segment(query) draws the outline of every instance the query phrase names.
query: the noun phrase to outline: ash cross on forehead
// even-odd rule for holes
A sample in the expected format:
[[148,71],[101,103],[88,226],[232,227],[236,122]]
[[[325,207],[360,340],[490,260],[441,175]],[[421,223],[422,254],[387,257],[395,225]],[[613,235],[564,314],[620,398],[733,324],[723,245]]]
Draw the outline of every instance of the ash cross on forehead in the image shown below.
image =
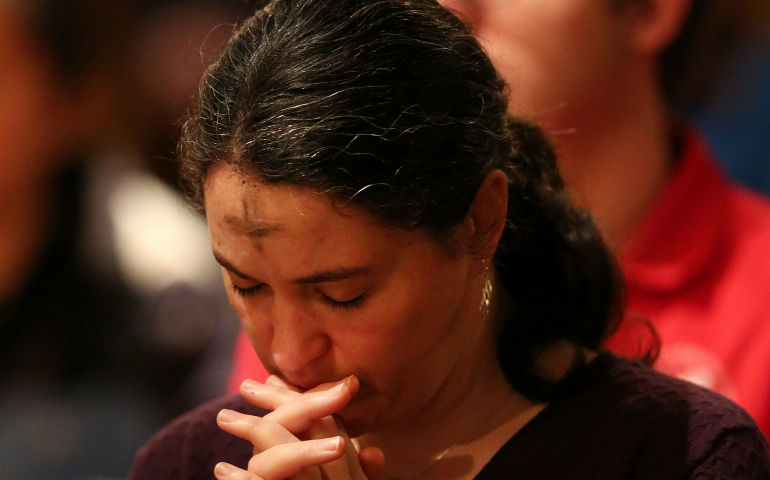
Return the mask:
[[247,218],[246,219],[231,215],[225,215],[225,220],[235,234],[244,235],[254,238],[262,238],[270,235],[273,233],[283,230],[284,225],[280,223],[271,223],[260,220],[252,220]]
[[[271,223],[258,220],[250,220],[231,215],[225,215],[225,221],[228,223],[235,233],[248,236],[255,239],[263,238],[270,235],[275,232],[283,230],[284,225],[280,223]],[[342,267],[314,273],[290,280],[291,284],[314,284],[341,281],[352,277],[367,274],[372,270],[367,266],[355,266],[353,267]],[[216,251],[214,251],[214,256],[217,262],[225,268],[239,277],[244,279],[251,280],[252,278],[246,274],[241,272],[229,261]]]

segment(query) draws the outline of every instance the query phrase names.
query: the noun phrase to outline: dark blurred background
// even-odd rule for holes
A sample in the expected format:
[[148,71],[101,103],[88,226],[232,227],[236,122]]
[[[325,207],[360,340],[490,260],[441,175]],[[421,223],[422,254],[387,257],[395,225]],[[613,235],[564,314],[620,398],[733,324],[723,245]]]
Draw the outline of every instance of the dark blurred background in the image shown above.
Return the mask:
[[[206,222],[186,209],[176,186],[175,144],[180,120],[196,90],[200,75],[225,42],[236,23],[254,9],[255,2],[220,0],[5,0],[0,3],[0,479],[122,479],[127,473],[135,451],[164,423],[185,410],[224,393],[238,324],[226,300],[218,268],[211,257]],[[731,56],[730,64],[709,99],[682,112],[705,132],[727,169],[740,181],[765,193],[770,189],[770,42],[753,39]]]
[[89,479],[124,478],[136,451],[152,433],[174,416],[224,392],[238,323],[227,302],[218,268],[211,258],[206,222],[187,210],[176,188],[174,147],[179,121],[195,91],[201,73],[228,37],[235,23],[252,9],[248,2],[213,1],[59,0],[5,0],[0,3],[0,479]]
[[761,36],[744,42],[739,49],[731,53],[727,69],[719,75],[716,86],[706,102],[694,106],[684,113],[707,138],[714,151],[732,177],[750,188],[765,194],[770,194],[770,39]]

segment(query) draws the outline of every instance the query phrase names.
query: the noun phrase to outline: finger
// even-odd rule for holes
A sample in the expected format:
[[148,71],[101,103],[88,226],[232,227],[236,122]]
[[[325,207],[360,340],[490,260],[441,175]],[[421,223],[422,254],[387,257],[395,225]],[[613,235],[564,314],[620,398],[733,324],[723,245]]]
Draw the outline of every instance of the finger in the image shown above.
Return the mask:
[[[313,389],[306,390],[299,387],[286,381],[277,375],[271,375],[265,380],[264,384],[267,385],[276,386],[286,388],[299,393],[303,393],[306,391],[314,391],[326,389],[330,388],[339,383],[340,381],[333,382],[329,382],[317,385],[318,386],[311,388]],[[344,381],[348,379],[346,379],[340,380]]]
[[[329,390],[344,383],[348,388],[353,396],[356,394],[360,386],[358,379],[354,376],[349,376],[344,379],[339,381],[321,384],[301,394],[295,386],[288,384],[289,388],[278,386],[275,380],[263,384],[250,380],[245,380],[240,387],[240,393],[249,403],[267,410],[276,410],[285,404],[297,398],[306,393],[314,393]],[[276,378],[278,381],[283,382],[283,380]]]
[[384,480],[384,464],[385,460],[383,452],[378,447],[366,447],[359,452],[358,455],[361,466],[367,480]]
[[331,389],[337,386],[341,383],[345,383],[351,391],[354,396],[357,392],[360,386],[360,383],[358,379],[354,374],[337,381],[324,383],[318,385],[306,391],[305,393],[310,393],[323,391]]
[[[342,383],[329,390],[310,393],[306,393],[282,406],[265,416],[265,418],[280,424],[295,435],[308,430],[316,421],[341,411],[350,401],[353,395],[347,384]],[[332,428],[331,434],[337,429]]]
[[[214,473],[218,480],[266,480],[261,477],[226,463],[222,462],[215,467]],[[307,469],[304,471],[292,476],[292,480],[322,480],[320,472],[317,468],[313,469]]]
[[220,462],[215,466],[214,473],[215,477],[219,480],[265,480],[256,475],[236,467],[228,463]]
[[342,437],[337,436],[320,440],[311,440],[295,443],[290,443],[277,445],[253,457],[249,463],[248,471],[266,480],[282,480],[300,473],[306,469],[319,466],[340,458],[345,453],[346,447]]
[[276,375],[271,375],[265,380],[265,385],[269,385],[278,387],[282,387],[301,394],[303,390],[296,386],[285,381]]
[[280,386],[264,384],[251,380],[246,379],[240,386],[240,393],[249,403],[267,410],[275,410],[284,404],[303,395],[300,393]]
[[217,423],[223,430],[242,439],[249,440],[258,450],[263,451],[280,444],[293,443],[298,443],[299,439],[281,425],[265,418],[242,414],[231,410],[224,409],[220,411],[217,417]]
[[[338,459],[321,466],[325,478],[332,479],[362,479],[364,474],[360,467],[357,456],[357,451],[354,447],[342,424],[338,419],[331,417],[326,417],[321,421],[316,423],[313,428],[312,435],[325,434],[320,430],[325,424],[327,429],[331,429],[337,432],[342,437],[345,444],[352,447],[345,450],[345,454]],[[330,436],[328,433],[324,436]]]

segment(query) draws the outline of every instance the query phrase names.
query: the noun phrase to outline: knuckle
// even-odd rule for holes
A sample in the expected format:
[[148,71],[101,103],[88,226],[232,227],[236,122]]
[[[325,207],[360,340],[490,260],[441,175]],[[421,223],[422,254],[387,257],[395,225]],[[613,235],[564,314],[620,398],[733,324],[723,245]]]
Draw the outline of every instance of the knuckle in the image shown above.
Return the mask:
[[248,464],[247,469],[249,473],[259,475],[264,473],[266,465],[265,464],[265,460],[262,454],[255,456],[251,458]]
[[255,419],[252,423],[250,429],[249,436],[253,443],[260,439],[265,433],[265,423],[264,419]]
[[294,475],[303,470],[313,466],[313,450],[302,444],[306,442],[298,442],[296,443],[278,445],[262,453],[251,458],[248,464],[248,472],[255,475],[269,479],[276,478],[283,478],[289,475]]
[[291,447],[293,451],[292,454],[296,458],[307,458],[314,457],[316,452],[316,447],[313,443],[309,442],[299,442],[292,445]]
[[263,418],[255,422],[252,426],[250,434],[250,438],[255,445],[262,446],[270,443],[270,441],[276,434],[277,425],[273,422]]
[[247,471],[241,471],[243,472],[238,472],[238,476],[234,478],[236,478],[236,480],[263,480],[259,477]]
[[337,435],[338,429],[335,421],[332,416],[327,416],[321,418],[315,422],[309,433],[311,438],[315,439],[326,438],[332,436]]

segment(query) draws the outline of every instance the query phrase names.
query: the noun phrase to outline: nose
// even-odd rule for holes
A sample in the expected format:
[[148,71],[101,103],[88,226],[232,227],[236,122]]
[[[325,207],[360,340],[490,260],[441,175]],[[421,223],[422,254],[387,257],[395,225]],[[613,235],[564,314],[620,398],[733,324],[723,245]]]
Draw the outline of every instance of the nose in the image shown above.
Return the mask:
[[307,368],[329,351],[331,344],[331,340],[320,328],[310,312],[306,311],[302,306],[295,305],[288,301],[275,301],[273,313],[273,335],[271,347],[274,364],[283,372],[288,373],[299,372]]

